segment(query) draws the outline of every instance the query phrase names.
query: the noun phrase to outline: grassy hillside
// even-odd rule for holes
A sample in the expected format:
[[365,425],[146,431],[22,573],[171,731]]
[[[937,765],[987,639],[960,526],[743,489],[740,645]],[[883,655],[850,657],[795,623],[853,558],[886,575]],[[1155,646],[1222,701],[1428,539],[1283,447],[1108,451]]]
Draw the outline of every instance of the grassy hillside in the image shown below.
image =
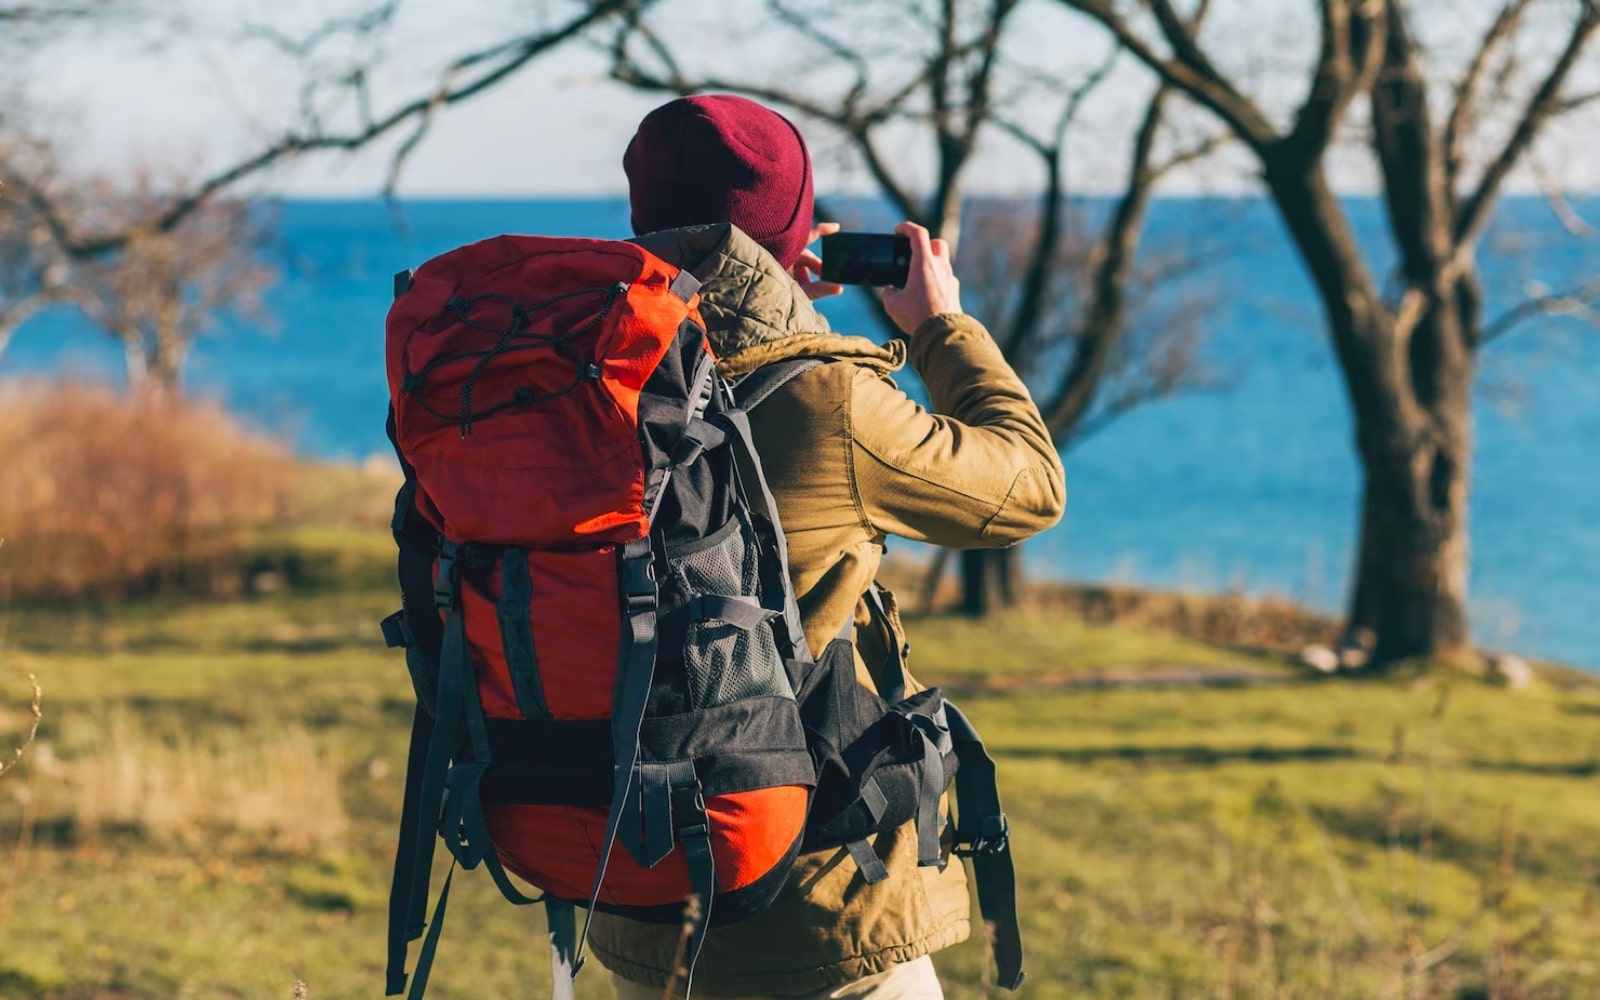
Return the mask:
[[[911,623],[914,669],[956,690],[1000,757],[1022,875],[1032,997],[1571,997],[1600,995],[1600,861],[1600,693],[1587,686],[1511,693],[1444,671],[1384,682],[1310,681],[1272,657],[1142,627],[1087,623],[1060,611],[1023,614],[987,626],[937,617]],[[304,532],[264,545],[254,596],[228,602],[124,603],[114,611],[13,609],[0,628],[0,756],[27,730],[28,673],[44,688],[44,724],[19,769],[0,778],[0,997],[289,997],[299,979],[311,998],[376,996],[381,991],[385,894],[411,696],[400,659],[381,648],[374,623],[394,606],[384,535]],[[434,980],[438,997],[544,995],[542,917],[505,906],[486,877],[458,882]],[[952,997],[986,996],[983,947],[976,941],[937,958]],[[1166,682],[1150,690],[1078,686],[1083,675]],[[1234,689],[1171,685],[1218,672],[1254,681]],[[591,970],[578,983],[581,997],[610,997],[605,975]]]

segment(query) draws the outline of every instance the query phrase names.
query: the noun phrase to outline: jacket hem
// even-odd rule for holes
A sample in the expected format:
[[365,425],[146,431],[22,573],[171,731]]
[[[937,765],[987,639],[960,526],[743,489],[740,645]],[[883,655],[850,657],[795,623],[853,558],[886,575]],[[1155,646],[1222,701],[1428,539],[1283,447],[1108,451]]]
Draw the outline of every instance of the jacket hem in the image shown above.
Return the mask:
[[[801,997],[846,985],[966,941],[971,931],[970,917],[952,921],[922,938],[872,952],[843,957],[833,963],[794,969],[775,969],[754,973],[719,975],[714,980],[718,993],[695,992],[706,997],[757,995],[777,997]],[[607,950],[591,939],[591,950],[605,968],[617,976],[651,988],[665,988],[669,977],[666,970],[628,959]],[[709,981],[703,974],[696,977],[697,983]]]

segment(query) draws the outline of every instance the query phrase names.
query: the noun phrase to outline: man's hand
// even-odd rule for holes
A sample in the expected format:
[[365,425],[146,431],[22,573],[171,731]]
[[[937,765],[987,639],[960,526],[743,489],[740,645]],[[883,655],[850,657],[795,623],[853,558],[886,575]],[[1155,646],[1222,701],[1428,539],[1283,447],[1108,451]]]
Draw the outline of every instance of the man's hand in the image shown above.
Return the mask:
[[[815,300],[840,294],[843,290],[843,286],[836,283],[820,281],[819,277],[822,264],[820,258],[809,250],[804,250],[790,272],[810,300]],[[809,234],[807,245],[813,244],[823,236],[838,232],[841,228],[838,223],[822,223],[815,226]]]
[[942,239],[931,239],[926,228],[906,220],[895,227],[895,232],[910,239],[911,261],[904,288],[885,288],[880,292],[885,311],[908,337],[930,317],[945,313],[958,313],[962,311],[959,299],[959,283],[953,272],[949,245]]

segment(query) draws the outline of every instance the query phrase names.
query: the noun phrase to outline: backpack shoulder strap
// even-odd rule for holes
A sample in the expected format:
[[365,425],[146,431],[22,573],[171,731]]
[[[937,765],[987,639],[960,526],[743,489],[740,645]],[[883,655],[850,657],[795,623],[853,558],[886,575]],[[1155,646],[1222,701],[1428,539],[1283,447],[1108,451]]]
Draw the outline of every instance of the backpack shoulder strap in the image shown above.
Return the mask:
[[800,375],[831,360],[827,358],[808,357],[775,362],[765,365],[746,375],[731,386],[735,401],[740,409],[750,412],[779,389]]

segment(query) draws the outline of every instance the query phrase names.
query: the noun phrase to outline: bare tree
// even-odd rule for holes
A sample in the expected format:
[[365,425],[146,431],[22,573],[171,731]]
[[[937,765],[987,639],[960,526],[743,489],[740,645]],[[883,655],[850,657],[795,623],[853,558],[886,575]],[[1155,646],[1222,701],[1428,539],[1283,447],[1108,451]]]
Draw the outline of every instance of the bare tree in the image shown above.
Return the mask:
[[[0,89],[0,355],[4,352],[15,332],[37,313],[71,299],[74,291],[66,280],[66,260],[53,241],[46,222],[6,182],[21,168],[39,171],[52,160],[49,145],[27,129],[27,112],[25,96]],[[0,0],[0,57],[10,64],[71,29],[100,22],[128,6],[123,0]]]
[[[61,253],[79,260],[115,253],[140,236],[170,232],[213,199],[270,170],[311,153],[359,151],[386,137],[405,134],[392,160],[388,188],[392,190],[407,159],[419,147],[439,112],[477,97],[531,67],[539,58],[620,13],[647,7],[652,0],[588,0],[568,5],[574,12],[554,25],[526,31],[509,31],[504,39],[451,56],[429,86],[382,109],[372,90],[373,64],[360,60],[332,75],[311,73],[301,86],[299,120],[255,150],[151,204],[148,216],[116,223],[81,227],[47,191],[20,177],[12,178],[13,192],[44,222]],[[377,42],[399,9],[398,0],[383,0],[356,13],[333,16],[306,34],[292,38],[261,26],[251,26],[244,34],[270,43],[308,64],[319,48],[337,39],[377,52]],[[58,7],[94,7],[89,3],[58,3]]]
[[[306,154],[357,151],[392,136],[404,135],[393,156],[386,189],[391,192],[408,157],[419,147],[438,113],[487,92],[605,19],[650,0],[595,0],[567,5],[570,15],[552,24],[509,30],[503,39],[449,56],[431,84],[385,106],[371,90],[382,39],[400,7],[398,0],[385,0],[333,17],[296,38],[257,24],[245,27],[243,37],[275,47],[306,67],[296,121],[255,150],[203,177],[155,183],[149,176],[124,184],[69,172],[53,157],[50,143],[29,129],[25,110],[0,108],[0,351],[23,321],[50,305],[73,303],[124,346],[131,380],[175,389],[192,338],[228,313],[255,315],[268,275],[253,252],[263,236],[239,190],[252,179]],[[39,0],[33,3],[0,0],[0,46],[36,39],[116,13],[135,15],[131,0]],[[322,49],[338,42],[357,55],[330,74],[317,59]]]
[[[1166,84],[1211,111],[1259,161],[1266,186],[1316,286],[1353,411],[1357,446],[1364,474],[1360,547],[1347,620],[1351,635],[1372,635],[1374,662],[1453,654],[1467,647],[1467,496],[1472,444],[1471,389],[1479,348],[1504,325],[1483,320],[1475,249],[1508,177],[1525,158],[1549,122],[1595,96],[1568,94],[1568,84],[1600,26],[1597,0],[1570,0],[1560,48],[1532,78],[1510,63],[1532,0],[1505,0],[1461,74],[1444,93],[1430,93],[1426,55],[1414,32],[1412,5],[1402,0],[1319,0],[1320,45],[1305,98],[1287,124],[1279,124],[1220,68],[1172,0],[1060,0],[1097,21]],[[1340,125],[1363,96],[1370,103],[1370,144],[1381,175],[1388,225],[1400,261],[1392,293],[1386,295],[1369,268],[1326,173],[1329,151]],[[1483,139],[1487,105],[1515,114],[1513,122],[1478,170],[1469,167],[1471,139]],[[1150,15],[1162,41],[1150,41],[1130,17],[1130,7]]]
[[[261,296],[275,276],[260,254],[266,234],[257,208],[242,200],[214,197],[170,230],[132,230],[127,242],[119,252],[79,262],[72,268],[73,301],[89,319],[123,345],[130,385],[173,394],[180,390],[182,370],[195,339],[230,320],[265,321]],[[125,206],[128,217],[146,218],[152,198],[146,184],[130,194],[96,185],[87,189],[98,199]]]
[[36,314],[53,305],[70,300],[72,292],[65,279],[67,271],[66,261],[57,253],[42,223],[25,210],[5,204],[5,190],[0,186],[0,356],[4,352],[15,332]]
[[[804,86],[688,68],[665,34],[637,11],[626,17],[612,45],[612,76],[633,88],[675,95],[712,91],[740,93],[773,104],[829,129],[855,155],[893,210],[956,246],[968,292],[1014,366],[1030,375],[1058,444],[1067,447],[1134,406],[1192,385],[1192,329],[1174,328],[1170,337],[1139,341],[1140,351],[1129,351],[1130,312],[1137,303],[1135,258],[1153,190],[1170,170],[1211,150],[1216,139],[1162,157],[1157,150],[1171,88],[1160,86],[1140,118],[1121,195],[1094,235],[1075,242],[1064,238],[1073,218],[1064,176],[1065,147],[1078,111],[1110,72],[1109,61],[1075,83],[1047,80],[1014,64],[1014,53],[1028,43],[1008,36],[1019,0],[949,0],[911,5],[854,3],[839,9],[768,0],[767,8],[787,47],[803,47],[816,55]],[[1037,154],[1043,174],[1037,199],[990,204],[968,223],[963,218],[970,167],[985,143],[1009,138]],[[963,609],[976,616],[1015,600],[1020,563],[1015,550],[962,552]],[[932,180],[921,185],[891,148],[903,148],[909,134],[932,148]],[[1040,136],[1013,118],[1022,102],[1051,99],[1059,107],[1048,133]],[[924,591],[930,594],[947,561],[942,554],[935,563]],[[868,300],[889,335],[899,335],[870,295]],[[832,92],[819,92],[818,78],[838,79]],[[1073,310],[1056,308],[1074,284]],[[898,45],[895,34],[926,33]],[[972,224],[979,226],[975,241],[961,238]],[[823,198],[818,214],[834,214]]]

